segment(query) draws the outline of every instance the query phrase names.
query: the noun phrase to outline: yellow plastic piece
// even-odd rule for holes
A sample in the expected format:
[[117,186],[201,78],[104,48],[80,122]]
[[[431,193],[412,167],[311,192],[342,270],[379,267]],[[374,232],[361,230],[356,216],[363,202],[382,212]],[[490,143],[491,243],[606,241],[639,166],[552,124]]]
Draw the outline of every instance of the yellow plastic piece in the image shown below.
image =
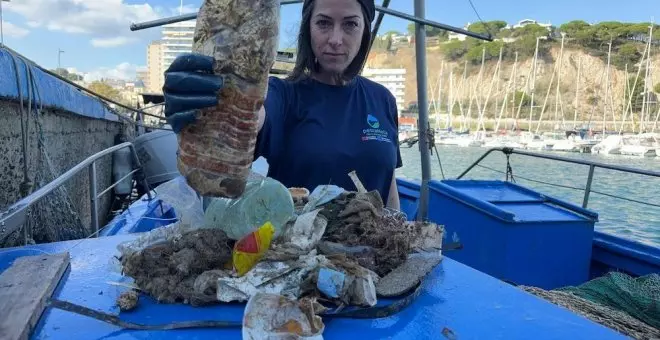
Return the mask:
[[257,262],[261,259],[269,247],[275,232],[275,229],[271,222],[266,222],[256,230],[244,236],[235,244],[232,255],[234,268],[235,268],[239,277],[242,276],[255,266]]

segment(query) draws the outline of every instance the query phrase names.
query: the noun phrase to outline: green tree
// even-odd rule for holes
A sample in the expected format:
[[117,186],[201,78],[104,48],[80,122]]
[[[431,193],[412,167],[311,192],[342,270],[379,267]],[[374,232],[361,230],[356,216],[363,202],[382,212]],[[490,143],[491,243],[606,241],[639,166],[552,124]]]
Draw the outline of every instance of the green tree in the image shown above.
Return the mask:
[[638,62],[642,55],[638,52],[637,44],[630,42],[619,46],[613,58],[612,58],[615,65],[625,68],[626,63],[631,66]]
[[461,58],[467,52],[466,43],[462,41],[452,40],[442,45],[442,50],[445,56],[449,59],[455,61]]
[[[448,32],[445,30],[429,26],[425,26],[426,36],[429,37],[435,37],[437,36],[441,38],[441,40],[445,40],[448,36]],[[415,23],[409,23],[407,27],[408,34],[411,36],[415,36]]]
[[491,21],[484,23],[480,22],[474,23],[469,25],[467,29],[469,31],[481,34],[487,34],[490,32],[493,36],[497,36],[500,31],[508,25],[505,21],[497,20],[495,21]]
[[629,33],[629,26],[625,24],[619,22],[611,21],[606,22],[602,22],[596,25],[595,26],[595,37],[602,42],[606,42],[610,41],[610,39],[614,40],[618,39],[622,37],[627,37]]
[[123,99],[119,91],[115,89],[106,83],[101,81],[95,81],[91,83],[86,87],[91,91],[108,98],[119,102],[123,100]]
[[514,37],[532,37],[534,38],[548,36],[550,31],[546,28],[537,24],[528,24],[524,26],[514,29],[513,34]]
[[69,71],[63,68],[57,68],[55,69],[50,71],[70,81],[82,81],[83,77],[77,74],[69,72]]
[[579,32],[583,32],[584,31],[590,27],[590,24],[582,20],[574,20],[563,24],[559,26],[559,31],[562,32],[566,33],[569,37],[575,37]]
[[[512,103],[516,108],[520,105],[523,107],[530,107],[531,105],[531,95],[530,97],[527,93],[520,91],[516,91],[513,99],[513,103]],[[521,101],[522,99],[522,103],[521,105]]]
[[402,35],[399,31],[393,30],[391,30],[386,32],[382,35],[386,36],[389,35],[393,35],[397,36]]
[[656,83],[654,87],[653,88],[654,92],[660,94],[660,83]]
[[[475,64],[480,64],[482,59],[482,53],[485,61],[493,60],[497,60],[499,58],[500,48],[504,48],[504,43],[500,41],[493,41],[489,42],[473,46],[474,47],[469,48],[465,56],[470,63]],[[505,52],[503,50],[503,58]]]

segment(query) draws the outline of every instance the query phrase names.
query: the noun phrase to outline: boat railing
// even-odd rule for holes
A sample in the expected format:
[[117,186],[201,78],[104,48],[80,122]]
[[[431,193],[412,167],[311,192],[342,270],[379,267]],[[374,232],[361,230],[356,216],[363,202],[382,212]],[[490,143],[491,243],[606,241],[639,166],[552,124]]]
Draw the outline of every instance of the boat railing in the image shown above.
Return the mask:
[[[586,209],[588,205],[590,195],[593,191],[592,184],[594,176],[594,172],[596,168],[608,169],[611,170],[660,178],[660,172],[656,171],[641,169],[604,163],[600,162],[577,159],[553,155],[544,154],[524,151],[506,147],[501,147],[497,148],[492,148],[487,151],[456,178],[461,179],[471,171],[475,167],[480,165],[480,162],[493,152],[500,151],[508,157],[513,154],[551,160],[584,165],[588,166],[588,176],[586,186],[582,189],[584,192],[582,203],[582,207]],[[507,162],[507,169],[511,168]],[[509,177],[507,172],[507,181]],[[638,202],[642,204],[647,202]]]
[[[0,213],[0,241],[4,238],[20,228],[26,223],[28,209],[47,195],[66,183],[77,174],[86,169],[88,170],[91,220],[91,226],[94,231],[93,235],[98,234],[99,228],[98,205],[98,200],[120,183],[134,174],[138,174],[138,180],[142,180],[142,184],[145,186],[148,197],[151,199],[151,194],[145,177],[139,175],[143,170],[134,145],[130,142],[125,142],[95,153],[84,160],[52,181],[15,203]],[[97,185],[97,161],[101,158],[124,148],[130,148],[132,159],[132,170],[124,176],[105,188],[99,193]],[[27,232],[27,228],[24,228],[24,238],[26,244],[28,239]]]

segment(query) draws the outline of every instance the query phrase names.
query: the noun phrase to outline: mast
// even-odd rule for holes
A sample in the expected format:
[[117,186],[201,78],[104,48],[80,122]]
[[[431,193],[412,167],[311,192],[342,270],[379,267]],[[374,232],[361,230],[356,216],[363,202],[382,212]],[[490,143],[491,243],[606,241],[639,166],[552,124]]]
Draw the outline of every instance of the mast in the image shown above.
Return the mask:
[[444,60],[441,65],[440,73],[438,83],[438,94],[437,101],[434,105],[434,106],[436,113],[436,126],[439,130],[440,126],[440,112],[441,112],[440,108],[442,104],[441,105],[442,82],[444,67]]
[[[556,123],[558,120],[558,115],[560,107],[559,108],[560,102],[560,95],[561,71],[563,67],[563,58],[564,46],[565,32],[561,32],[561,44],[559,61],[557,79],[556,89],[555,102],[555,115],[554,119]],[[566,129],[565,128],[565,124],[563,115],[562,111],[562,128]]]
[[535,84],[536,72],[538,54],[538,50],[539,42],[540,38],[538,36],[536,39],[536,44],[534,56],[533,61],[533,65],[532,69],[533,71],[532,78],[531,91],[532,89],[531,98],[530,109],[528,125],[528,131],[531,132],[534,103]]
[[477,131],[479,131],[483,125],[484,133],[486,130],[484,120],[485,112],[487,108],[490,97],[492,92],[493,86],[497,78],[499,78],[499,70],[502,58],[503,47],[501,48],[499,54],[498,62],[492,78],[490,84],[485,101],[480,113],[478,122],[477,127]]
[[515,54],[515,58],[514,60],[513,71],[512,80],[513,80],[511,88],[511,118],[514,119],[515,117],[515,95],[517,83],[517,69],[518,53],[516,50]]
[[452,119],[454,103],[453,82],[453,68],[450,68],[449,81],[449,90],[447,103],[448,121],[447,129],[449,130],[451,128],[453,131],[453,121]]
[[649,103],[648,103],[650,95],[648,80],[651,66],[650,62],[651,58],[651,44],[652,38],[653,24],[652,22],[649,28],[648,49],[648,56],[646,62],[646,67],[644,81],[643,97],[642,110],[640,122],[640,134],[643,133],[646,124],[650,117],[650,112],[648,112],[650,109]]
[[[503,116],[506,108],[506,104],[508,99],[509,91],[505,90],[505,95],[503,101],[503,105],[502,105],[500,113],[496,122],[495,131],[499,130],[500,123]],[[515,77],[517,58],[518,56],[516,52],[515,58],[514,65],[512,69],[510,78],[509,82],[509,86],[513,86],[515,82]],[[505,131],[506,129],[506,116],[505,118]]]
[[[422,180],[420,190],[420,198],[417,217],[417,221],[426,221],[428,214],[429,192],[429,187],[428,183],[431,179],[430,156],[427,136],[428,120],[427,79],[426,50],[426,31],[424,25],[417,22],[415,24],[415,49],[417,84],[418,106],[419,110],[418,127],[419,144],[421,160]],[[414,11],[415,17],[425,19],[425,0],[414,0]]]
[[610,85],[609,80],[610,68],[611,54],[612,40],[610,40],[608,50],[607,66],[606,70],[605,91],[605,97],[603,101],[603,110],[602,127],[602,131],[603,137],[605,137],[606,127],[606,115],[607,99],[609,92]]
[[[625,127],[625,123],[627,116],[628,112],[625,105],[626,98],[630,95],[628,89],[629,84],[628,83],[629,74],[628,69],[628,65],[626,62],[625,67],[625,72],[624,91],[623,100],[622,104],[624,111],[622,115],[622,122],[621,127],[619,130],[619,134],[622,134],[623,130]],[[633,120],[631,118],[631,128],[632,128],[634,132],[633,121]]]
[[582,57],[579,57],[578,62],[577,78],[576,85],[575,106],[574,117],[573,122],[574,130],[577,126],[577,118],[578,114],[579,98],[580,78],[581,66]]

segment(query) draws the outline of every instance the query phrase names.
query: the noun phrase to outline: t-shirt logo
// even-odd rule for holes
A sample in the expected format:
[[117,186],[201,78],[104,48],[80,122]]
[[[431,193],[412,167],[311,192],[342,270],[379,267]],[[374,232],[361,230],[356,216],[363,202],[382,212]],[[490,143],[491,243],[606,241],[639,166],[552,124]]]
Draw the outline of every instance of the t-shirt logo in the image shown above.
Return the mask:
[[373,141],[388,142],[392,142],[388,135],[388,132],[380,128],[380,124],[378,119],[372,114],[368,114],[366,122],[369,128],[362,129],[362,133],[361,140],[366,141],[372,140]]
[[368,114],[367,118],[367,122],[370,127],[374,129],[378,129],[380,125],[379,126],[379,122],[377,118],[370,114]]

